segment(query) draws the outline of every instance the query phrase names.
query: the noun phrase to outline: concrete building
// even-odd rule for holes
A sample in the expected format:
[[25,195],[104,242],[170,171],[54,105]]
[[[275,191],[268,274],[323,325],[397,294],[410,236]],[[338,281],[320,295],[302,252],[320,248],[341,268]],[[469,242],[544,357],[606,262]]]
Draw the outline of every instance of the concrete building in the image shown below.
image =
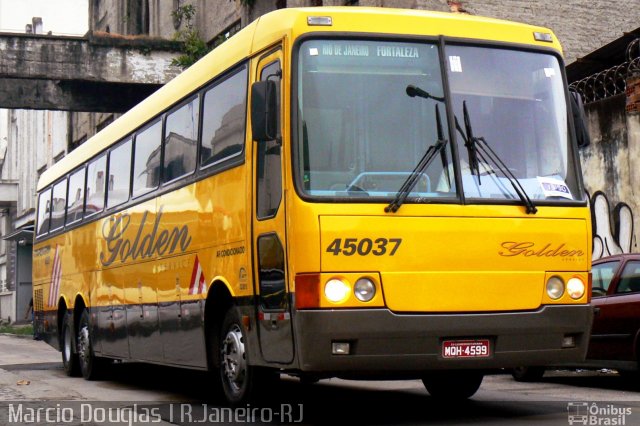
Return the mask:
[[31,227],[34,221],[36,201],[36,186],[38,178],[43,171],[66,154],[68,135],[68,113],[57,111],[13,110],[2,109],[0,114],[0,230],[3,238],[0,242],[0,319],[12,322],[23,320],[31,297]]
[[[288,7],[339,6],[355,6],[391,7],[465,13],[517,21],[550,27],[556,34],[563,46],[567,64],[618,38],[625,32],[635,29],[640,21],[640,9],[606,1],[565,0],[560,2],[553,0],[468,0],[462,1],[438,0],[223,0],[89,0],[89,27],[91,31],[114,33],[125,35],[142,35],[170,39],[174,38],[177,32],[185,30],[189,22],[175,16],[178,9],[187,5],[193,6],[196,12],[191,23],[209,47],[214,47],[261,15],[277,9]],[[71,146],[77,146],[118,116],[110,114],[89,115],[82,113],[72,113],[71,118]]]
[[[0,321],[13,322],[24,320],[31,300],[31,261],[32,231],[35,215],[37,181],[41,173],[67,153],[69,113],[60,111],[20,110],[0,109],[0,313]],[[34,17],[31,24],[27,24],[26,32],[42,34],[42,18]]]
[[[564,47],[567,64],[571,63],[637,27],[640,17],[640,9],[623,2],[568,0],[473,0],[461,1],[439,0],[99,0],[89,0],[89,31],[126,35],[143,35],[171,39],[191,23],[209,47],[213,48],[262,14],[284,7],[337,6],[381,6],[467,13],[548,26],[554,31]],[[10,241],[0,241],[0,319],[21,319],[26,305],[19,289],[28,274],[16,265],[20,244],[33,221],[35,204],[35,187],[38,177],[46,168],[114,120],[119,114],[99,113],[32,111],[5,111],[0,111],[0,233]],[[190,22],[174,13],[187,5],[193,6],[196,12]]]

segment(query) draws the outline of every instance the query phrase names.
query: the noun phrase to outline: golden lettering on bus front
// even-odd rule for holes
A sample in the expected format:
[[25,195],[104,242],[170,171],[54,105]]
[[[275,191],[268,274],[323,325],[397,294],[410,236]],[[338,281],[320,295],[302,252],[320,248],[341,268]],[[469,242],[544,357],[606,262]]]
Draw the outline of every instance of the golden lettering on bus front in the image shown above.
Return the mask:
[[131,221],[131,214],[124,214],[103,222],[102,235],[106,243],[106,252],[100,252],[100,260],[103,266],[108,266],[118,260],[122,263],[130,259],[133,260],[173,254],[177,250],[185,253],[191,242],[188,225],[176,226],[171,229],[163,229],[159,231],[160,224],[162,217],[162,207],[160,207],[150,232],[145,233],[144,230],[149,212],[144,211],[134,239],[124,238]]
[[542,244],[537,244],[529,241],[519,242],[510,241],[508,242],[502,242],[500,246],[504,249],[498,252],[499,256],[510,257],[518,256],[531,257],[559,257],[563,258],[580,257],[585,255],[584,251],[577,249],[566,247],[565,243],[555,244],[550,243]]

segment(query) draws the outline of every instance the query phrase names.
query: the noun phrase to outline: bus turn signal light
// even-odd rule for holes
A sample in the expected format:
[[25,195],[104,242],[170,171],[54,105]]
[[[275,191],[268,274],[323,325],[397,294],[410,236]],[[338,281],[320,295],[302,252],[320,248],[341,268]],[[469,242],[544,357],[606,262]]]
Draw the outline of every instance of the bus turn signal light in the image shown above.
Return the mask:
[[311,309],[320,307],[320,274],[298,274],[295,278],[295,303],[296,309]]

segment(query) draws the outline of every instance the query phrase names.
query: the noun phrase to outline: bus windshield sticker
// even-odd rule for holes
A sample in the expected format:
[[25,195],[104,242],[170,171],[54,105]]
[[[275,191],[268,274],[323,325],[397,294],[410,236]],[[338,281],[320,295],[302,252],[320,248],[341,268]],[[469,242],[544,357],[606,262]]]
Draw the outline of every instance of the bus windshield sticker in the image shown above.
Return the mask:
[[309,49],[309,55],[312,56],[318,56],[318,49],[314,47],[313,47]]
[[555,75],[555,69],[553,68],[544,68],[544,72],[546,77],[549,78]]
[[544,193],[545,197],[560,197],[569,199],[573,200],[573,197],[567,185],[563,180],[551,177],[545,177],[537,176],[538,182],[539,182]]
[[449,58],[450,68],[451,72],[462,72],[462,69],[461,60],[460,56],[449,56]]

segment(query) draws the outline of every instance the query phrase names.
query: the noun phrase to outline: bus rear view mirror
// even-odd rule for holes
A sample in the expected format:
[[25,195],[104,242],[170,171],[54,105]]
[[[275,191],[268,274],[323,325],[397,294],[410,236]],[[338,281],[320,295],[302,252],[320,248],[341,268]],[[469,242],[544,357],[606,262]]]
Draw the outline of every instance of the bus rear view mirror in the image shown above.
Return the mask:
[[276,139],[277,135],[277,95],[276,82],[267,80],[253,83],[252,88],[251,111],[251,123],[253,140],[258,141],[268,141]]
[[570,90],[570,100],[577,143],[579,147],[585,147],[590,145],[590,136],[588,132],[586,115],[582,98],[580,94],[574,90]]

